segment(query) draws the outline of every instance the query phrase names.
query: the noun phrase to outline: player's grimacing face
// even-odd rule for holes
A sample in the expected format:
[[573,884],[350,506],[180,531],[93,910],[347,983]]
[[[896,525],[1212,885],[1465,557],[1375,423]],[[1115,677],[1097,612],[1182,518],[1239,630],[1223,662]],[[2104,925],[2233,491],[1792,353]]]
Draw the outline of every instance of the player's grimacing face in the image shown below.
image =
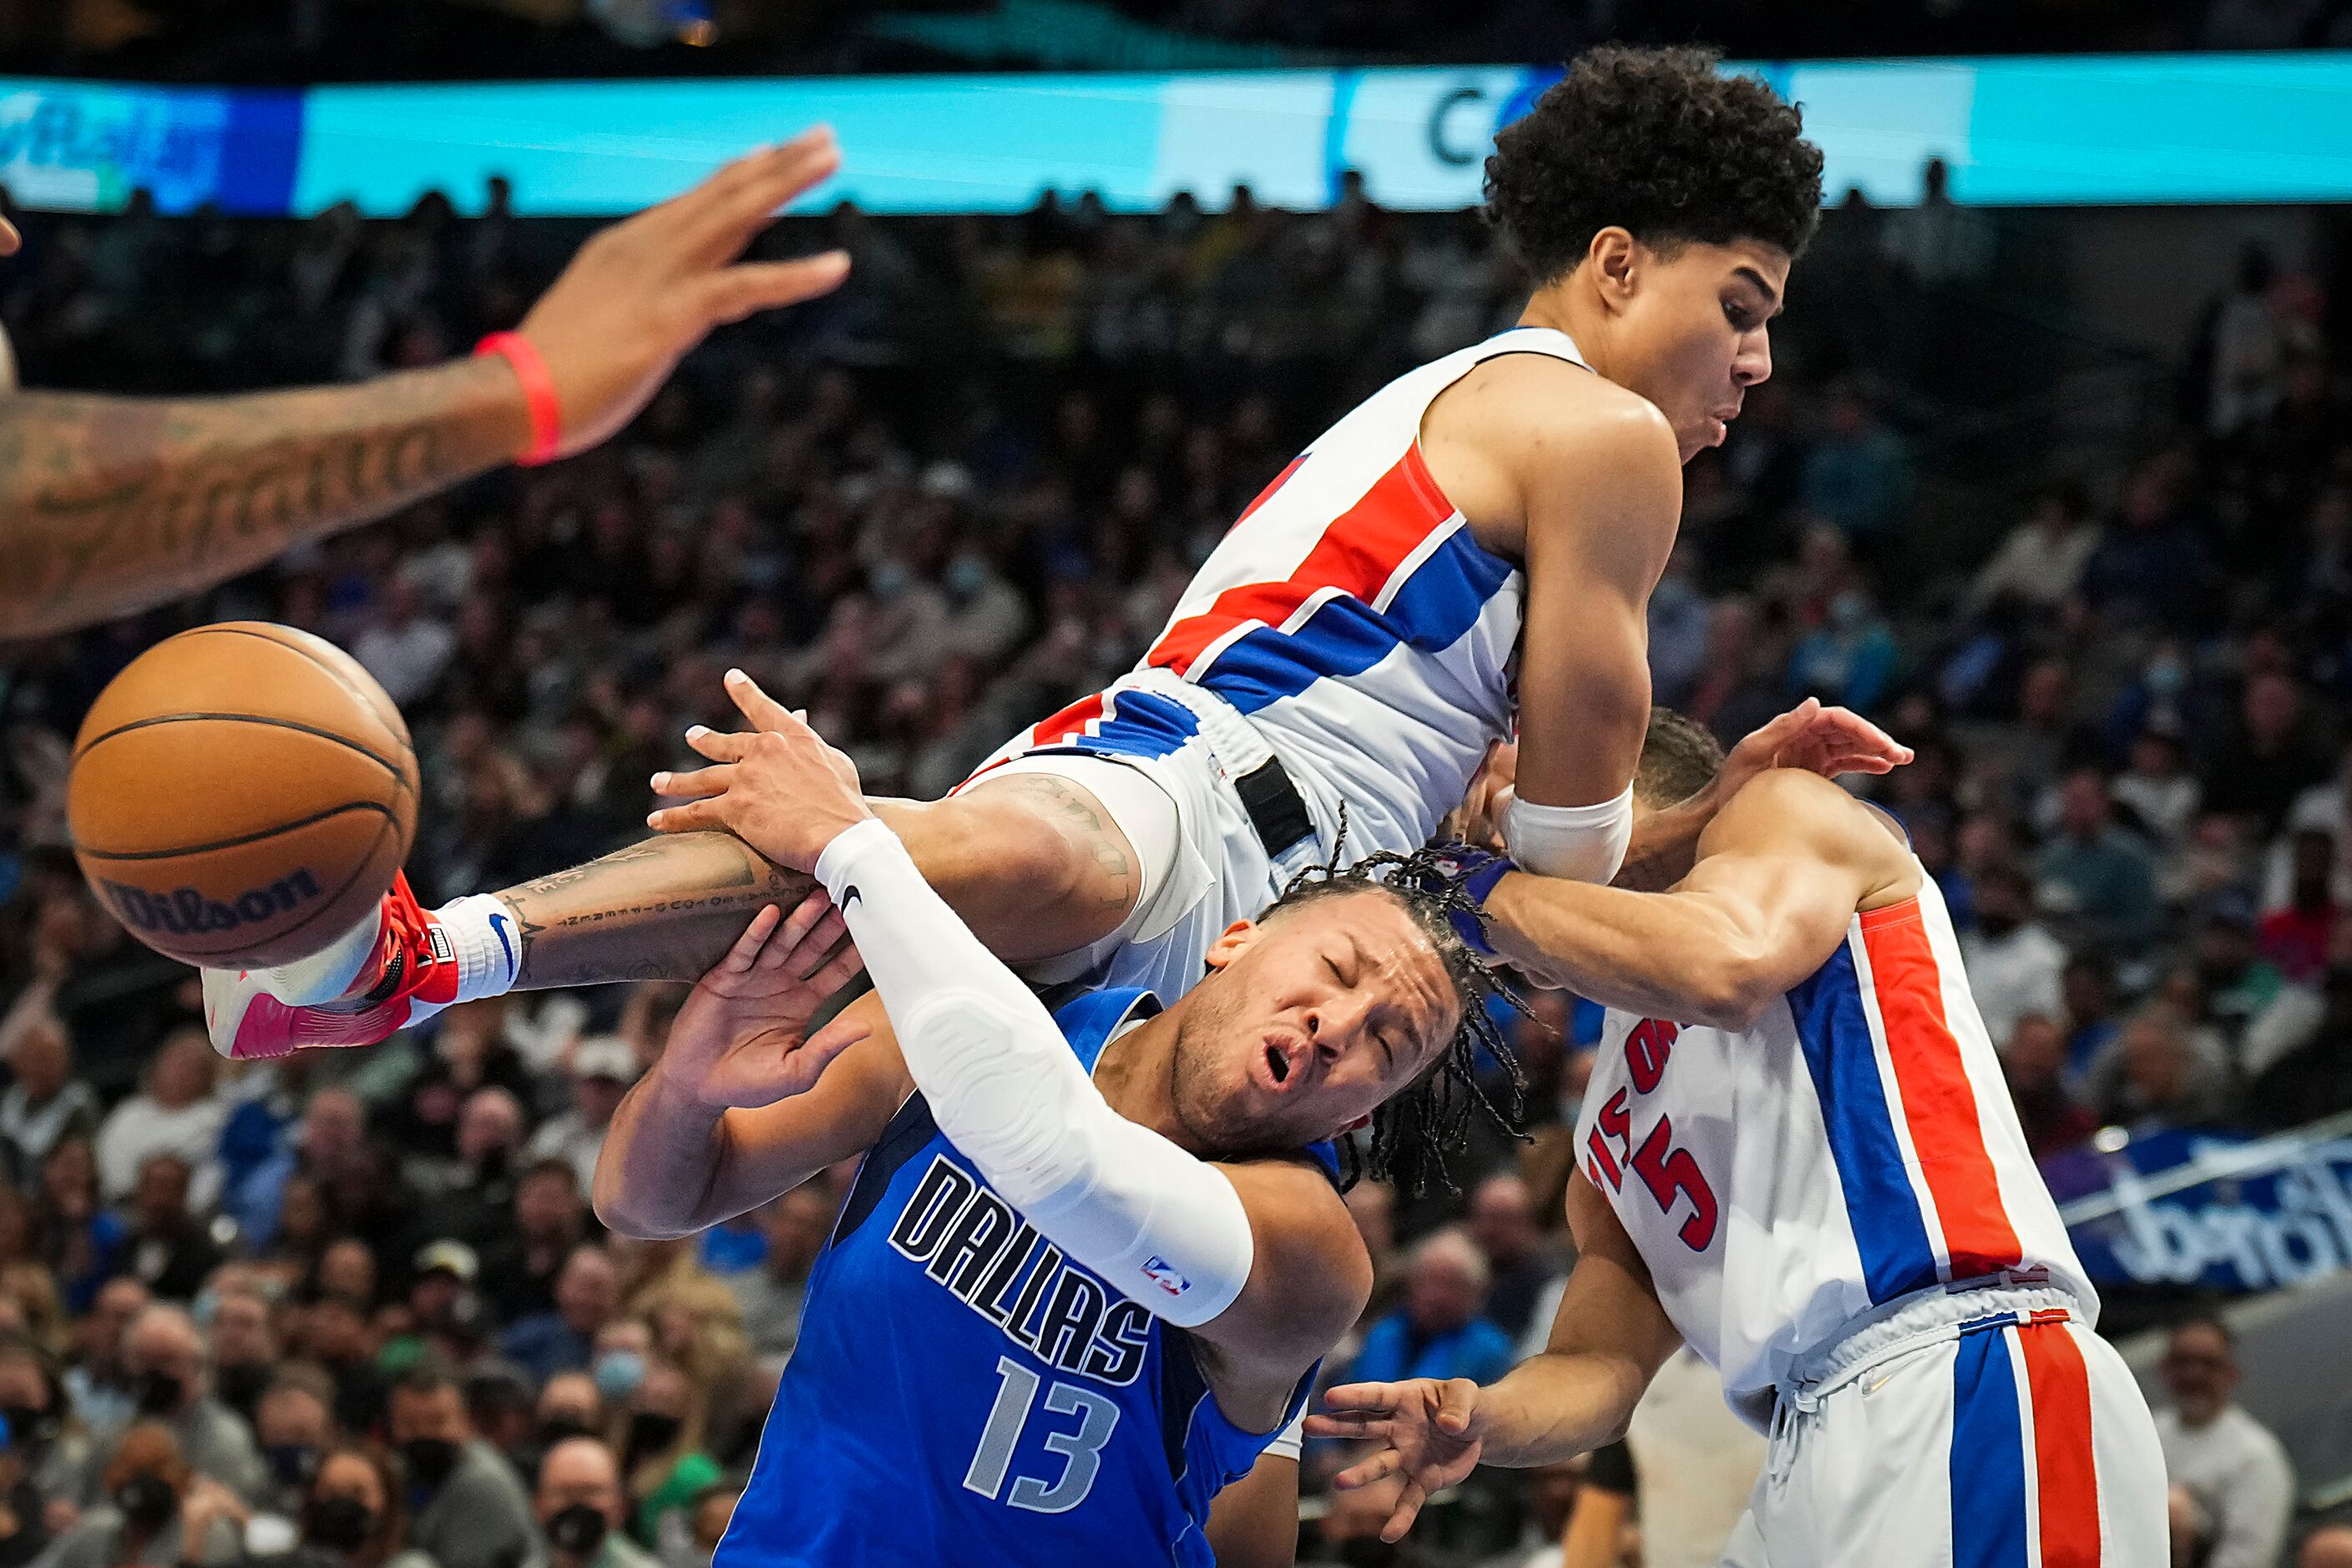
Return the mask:
[[1451,1040],[1460,1020],[1453,982],[1427,938],[1394,898],[1375,891],[1331,896],[1228,932],[1210,955],[1220,972],[1203,982],[1177,1043],[1172,1089],[1179,1112],[1207,1142],[1230,1149],[1293,1148],[1330,1136],[1360,1120],[1420,1077]]
[[1720,445],[1748,389],[1772,373],[1768,325],[1784,299],[1791,258],[1784,251],[1762,241],[1739,240],[1726,244],[1688,242],[1661,249],[1640,246],[1630,292],[1612,337],[1612,377],[1647,398],[1667,416],[1676,436],[1683,462],[1705,447]]

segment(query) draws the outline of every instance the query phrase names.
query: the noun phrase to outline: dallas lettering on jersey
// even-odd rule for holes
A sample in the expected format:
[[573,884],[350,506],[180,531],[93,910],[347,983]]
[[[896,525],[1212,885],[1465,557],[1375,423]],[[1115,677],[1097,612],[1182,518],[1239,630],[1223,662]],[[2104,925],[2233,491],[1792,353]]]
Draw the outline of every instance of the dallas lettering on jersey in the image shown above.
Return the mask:
[[956,1298],[1049,1365],[1114,1386],[1130,1384],[1141,1370],[1150,1342],[1151,1318],[1139,1304],[1115,1294],[1038,1233],[1008,1204],[941,1152],[933,1160],[889,1233],[889,1245]]

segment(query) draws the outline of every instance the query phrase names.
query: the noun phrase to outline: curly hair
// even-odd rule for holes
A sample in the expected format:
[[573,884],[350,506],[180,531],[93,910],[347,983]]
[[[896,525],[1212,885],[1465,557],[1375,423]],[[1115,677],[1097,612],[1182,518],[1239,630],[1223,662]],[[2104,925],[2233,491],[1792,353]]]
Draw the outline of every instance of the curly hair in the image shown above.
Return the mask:
[[1753,77],[1722,74],[1715,51],[1693,47],[1643,48],[1611,46],[1583,53],[1523,118],[1499,132],[1486,167],[1486,213],[1521,264],[1540,283],[1573,270],[1601,228],[1616,225],[1650,246],[1760,240],[1797,256],[1819,221],[1822,155],[1801,133],[1801,113]]
[[[1407,1195],[1419,1194],[1434,1181],[1458,1193],[1447,1167],[1448,1157],[1466,1144],[1472,1115],[1481,1112],[1509,1136],[1523,1140],[1525,1074],[1487,1009],[1488,999],[1498,997],[1524,1014],[1527,1007],[1491,965],[1465,941],[1454,920],[1458,915],[1484,924],[1484,910],[1452,879],[1444,858],[1428,847],[1410,854],[1381,851],[1342,869],[1339,862],[1346,834],[1345,812],[1330,859],[1294,876],[1264,919],[1338,896],[1374,892],[1399,901],[1444,963],[1455,994],[1460,1020],[1454,1037],[1433,1064],[1415,1082],[1381,1104],[1372,1116],[1368,1151],[1360,1152],[1353,1140],[1339,1139],[1343,1189],[1365,1174],[1392,1182]],[[1498,1105],[1475,1076],[1481,1052],[1501,1067],[1507,1086],[1506,1103]]]

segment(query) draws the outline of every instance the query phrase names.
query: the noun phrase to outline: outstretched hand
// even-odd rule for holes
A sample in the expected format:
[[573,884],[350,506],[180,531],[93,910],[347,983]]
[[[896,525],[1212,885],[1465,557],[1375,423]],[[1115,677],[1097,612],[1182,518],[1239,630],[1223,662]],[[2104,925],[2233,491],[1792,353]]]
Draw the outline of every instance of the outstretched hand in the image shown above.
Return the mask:
[[1734,746],[1725,760],[1717,793],[1727,801],[1751,777],[1773,768],[1797,768],[1832,778],[1846,773],[1884,774],[1912,761],[1915,753],[1863,717],[1843,707],[1824,705],[1816,698],[1808,698],[1797,707],[1764,723]]
[[1381,1531],[1381,1540],[1392,1543],[1403,1538],[1428,1497],[1464,1479],[1475,1468],[1483,1449],[1485,1417],[1478,1402],[1480,1385],[1467,1379],[1439,1380],[1422,1378],[1401,1382],[1343,1384],[1326,1394],[1327,1412],[1309,1415],[1305,1426],[1309,1436],[1380,1442],[1385,1447],[1335,1477],[1335,1486],[1344,1490],[1364,1487],[1391,1475],[1402,1476],[1404,1484],[1393,1511]]
[[817,858],[835,836],[873,814],[866,808],[855,763],[809,728],[803,716],[782,707],[740,669],[729,671],[725,681],[730,697],[753,727],[749,732],[721,733],[698,725],[687,732],[688,744],[717,765],[677,773],[656,773],[650,783],[658,795],[688,798],[687,804],[656,810],[647,816],[648,826],[666,833],[716,829],[731,832],[772,861],[793,869],[812,872]]
[[735,161],[690,190],[593,236],[529,313],[519,330],[539,353],[554,384],[562,420],[559,453],[567,456],[601,443],[635,417],[683,356],[717,326],[828,293],[847,277],[850,258],[841,250],[778,262],[741,262],[741,255],[783,205],[830,176],[840,163],[832,131],[821,126]]
[[727,955],[698,982],[672,1024],[661,1065],[667,1079],[713,1109],[762,1107],[808,1091],[835,1058],[870,1031],[848,1017],[836,1020],[811,1039],[807,1026],[820,1005],[858,973],[861,963],[840,917],[822,889],[811,892],[786,918],[774,904],[762,908]]

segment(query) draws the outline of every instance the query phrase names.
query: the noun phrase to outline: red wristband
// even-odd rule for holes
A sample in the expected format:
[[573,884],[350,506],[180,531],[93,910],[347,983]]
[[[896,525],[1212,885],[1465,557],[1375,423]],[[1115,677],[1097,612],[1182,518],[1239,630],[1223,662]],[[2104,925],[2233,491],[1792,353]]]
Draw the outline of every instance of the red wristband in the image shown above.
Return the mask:
[[558,456],[562,428],[561,408],[553,381],[535,347],[518,332],[503,331],[486,335],[476,347],[477,356],[495,354],[506,359],[516,374],[524,395],[531,429],[530,451],[516,459],[521,466],[540,466],[551,461]]

